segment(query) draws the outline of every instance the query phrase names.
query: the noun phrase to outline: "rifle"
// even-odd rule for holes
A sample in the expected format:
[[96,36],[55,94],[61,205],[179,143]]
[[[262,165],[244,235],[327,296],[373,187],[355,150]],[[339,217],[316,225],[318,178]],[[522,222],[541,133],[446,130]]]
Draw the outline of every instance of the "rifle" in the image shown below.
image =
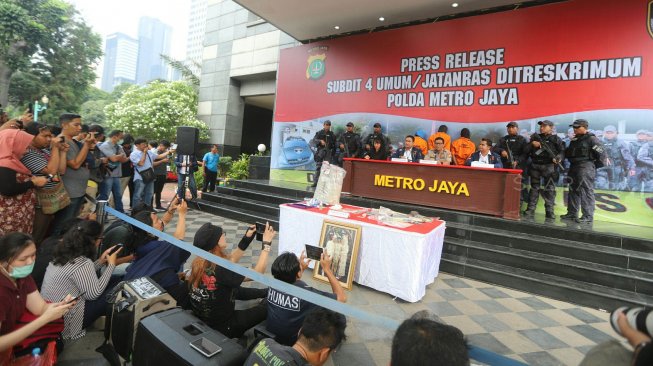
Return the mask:
[[[545,150],[552,158],[553,159],[557,158],[556,157],[556,155],[546,143],[542,138],[539,138],[541,149]],[[564,173],[564,169],[565,170],[560,161],[556,162],[556,164]],[[540,136],[538,135],[537,135],[538,137]]]
[[508,156],[508,160],[510,164],[510,167],[513,168],[514,166],[514,159],[510,146],[509,147],[508,137],[505,138],[506,149]]

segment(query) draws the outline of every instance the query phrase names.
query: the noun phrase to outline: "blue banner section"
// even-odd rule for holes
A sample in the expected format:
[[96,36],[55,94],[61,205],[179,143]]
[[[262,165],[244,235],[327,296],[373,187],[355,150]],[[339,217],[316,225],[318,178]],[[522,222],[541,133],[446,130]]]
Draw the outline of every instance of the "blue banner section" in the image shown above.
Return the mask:
[[[296,296],[320,306],[378,327],[394,330],[400,325],[399,321],[363,311],[354,307],[320,295],[262,274],[195,247],[191,244],[185,242],[134,219],[107,206],[106,212],[134,226],[139,228],[195,255],[210,261],[222,267],[260,283],[291,295]],[[471,358],[484,364],[500,366],[525,366],[525,364],[478,347],[470,346],[469,353]]]

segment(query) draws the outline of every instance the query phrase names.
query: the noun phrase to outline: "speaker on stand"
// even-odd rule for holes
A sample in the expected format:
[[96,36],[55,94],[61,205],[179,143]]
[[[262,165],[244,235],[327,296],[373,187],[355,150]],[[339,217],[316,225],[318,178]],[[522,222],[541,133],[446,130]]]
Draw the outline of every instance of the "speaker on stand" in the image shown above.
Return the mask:
[[[197,150],[197,147],[199,143],[199,129],[187,126],[179,126],[177,129],[177,135],[176,140],[177,146],[176,155],[185,155],[194,156]],[[182,191],[185,199],[187,189],[189,185],[189,178],[190,174],[193,174],[191,169],[186,177],[183,184]],[[196,208],[200,211],[200,206],[195,202]],[[187,164],[190,161],[186,160]]]

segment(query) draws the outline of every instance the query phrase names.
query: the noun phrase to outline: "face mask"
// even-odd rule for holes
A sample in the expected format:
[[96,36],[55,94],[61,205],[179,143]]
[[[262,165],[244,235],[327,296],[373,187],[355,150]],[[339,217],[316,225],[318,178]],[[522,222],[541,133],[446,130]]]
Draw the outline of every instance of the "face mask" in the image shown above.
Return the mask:
[[10,272],[10,276],[17,279],[26,277],[32,273],[34,266],[34,261],[32,264],[19,267],[13,267],[13,269],[11,273]]
[[118,145],[123,145],[124,140],[122,139],[118,141],[117,144]]

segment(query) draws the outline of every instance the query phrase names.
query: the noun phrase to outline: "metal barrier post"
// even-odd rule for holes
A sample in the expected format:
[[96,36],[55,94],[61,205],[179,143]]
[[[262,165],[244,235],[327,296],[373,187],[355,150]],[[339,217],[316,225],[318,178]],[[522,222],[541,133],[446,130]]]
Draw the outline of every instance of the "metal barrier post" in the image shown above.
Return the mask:
[[107,217],[106,207],[108,202],[105,200],[98,200],[96,203],[96,221],[97,221],[102,225],[104,225]]

